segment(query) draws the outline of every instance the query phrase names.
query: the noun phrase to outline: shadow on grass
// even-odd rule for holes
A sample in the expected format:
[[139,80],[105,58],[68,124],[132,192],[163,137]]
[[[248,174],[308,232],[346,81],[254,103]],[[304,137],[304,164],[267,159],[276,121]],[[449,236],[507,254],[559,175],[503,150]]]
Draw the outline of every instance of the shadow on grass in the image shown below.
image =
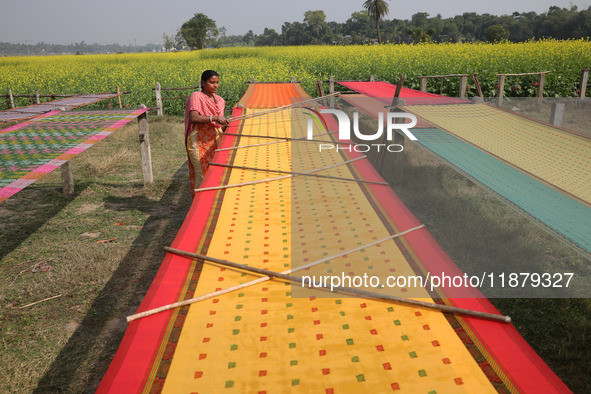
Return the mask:
[[125,316],[134,313],[148,289],[165,255],[163,247],[170,245],[188,212],[191,200],[187,181],[188,173],[186,164],[176,172],[170,185],[159,202],[154,202],[144,197],[109,197],[105,199],[105,208],[116,210],[141,210],[150,213],[150,217],[145,222],[140,233],[108,282],[94,301],[83,320],[39,383],[34,393],[63,392],[94,392],[106,371],[119,345],[127,326]]
[[[488,267],[489,272],[516,272],[521,267],[537,267],[537,272],[551,268],[588,276],[590,261],[526,217],[511,208],[499,199],[482,190],[471,181],[422,151],[410,148],[410,153],[418,156],[417,164],[410,164],[403,158],[390,158],[381,174],[412,213],[425,225],[441,247],[464,272],[471,273]],[[504,314],[512,317],[514,325],[529,344],[565,383],[573,392],[591,392],[591,359],[588,354],[591,344],[591,303],[590,299],[572,298],[507,298],[507,291],[496,295],[506,298],[489,298],[490,302]]]
[[61,186],[47,185],[32,185],[6,200],[0,204],[0,261],[17,248],[46,223],[63,210],[70,202],[81,194],[88,187],[89,183],[76,182],[75,191],[72,195],[63,195]]

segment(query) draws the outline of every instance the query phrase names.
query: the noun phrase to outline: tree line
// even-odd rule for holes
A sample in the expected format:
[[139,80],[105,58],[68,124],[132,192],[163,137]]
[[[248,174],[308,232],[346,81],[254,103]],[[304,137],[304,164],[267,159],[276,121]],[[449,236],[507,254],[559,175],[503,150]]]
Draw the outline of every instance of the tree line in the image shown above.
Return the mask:
[[96,43],[88,44],[83,41],[67,45],[44,43],[46,42],[30,43],[19,43],[15,44],[6,42],[0,42],[0,56],[35,55],[50,55],[73,54],[111,54],[124,53],[147,52],[160,51],[162,47],[155,44],[137,45],[131,44],[127,45],[113,44],[98,44]]
[[[164,35],[165,45],[168,49],[181,48],[201,49],[207,47],[250,46],[312,45],[355,45],[377,43],[411,44],[421,42],[497,42],[501,41],[522,42],[532,39],[575,39],[591,37],[591,7],[580,11],[575,5],[569,9],[552,6],[545,13],[527,12],[499,16],[469,12],[444,19],[440,14],[433,16],[426,12],[420,12],[413,15],[410,20],[383,18],[388,14],[387,3],[383,1],[368,0],[364,4],[365,10],[355,12],[343,23],[326,20],[326,16],[323,10],[306,11],[302,22],[284,22],[279,32],[271,28],[265,28],[262,34],[254,34],[252,30],[243,35],[226,35],[226,28],[217,28],[215,21],[200,12],[183,24],[174,37]],[[371,9],[376,3],[386,4],[386,9]]]

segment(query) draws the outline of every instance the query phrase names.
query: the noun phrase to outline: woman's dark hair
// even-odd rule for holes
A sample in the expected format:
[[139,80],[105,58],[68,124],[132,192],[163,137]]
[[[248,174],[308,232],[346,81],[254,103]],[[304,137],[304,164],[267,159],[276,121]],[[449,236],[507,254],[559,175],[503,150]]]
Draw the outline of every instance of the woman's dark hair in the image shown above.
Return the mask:
[[218,76],[219,78],[219,74],[215,71],[211,70],[207,70],[203,72],[201,77],[201,81],[206,81],[210,79],[210,78],[214,76]]

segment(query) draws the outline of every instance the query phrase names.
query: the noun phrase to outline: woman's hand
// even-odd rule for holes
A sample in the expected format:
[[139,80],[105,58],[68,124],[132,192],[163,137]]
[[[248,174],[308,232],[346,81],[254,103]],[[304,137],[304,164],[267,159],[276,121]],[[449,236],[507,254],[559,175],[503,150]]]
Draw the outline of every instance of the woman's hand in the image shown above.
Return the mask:
[[225,117],[221,116],[216,116],[214,119],[214,121],[223,126],[227,126],[229,122],[228,121]]

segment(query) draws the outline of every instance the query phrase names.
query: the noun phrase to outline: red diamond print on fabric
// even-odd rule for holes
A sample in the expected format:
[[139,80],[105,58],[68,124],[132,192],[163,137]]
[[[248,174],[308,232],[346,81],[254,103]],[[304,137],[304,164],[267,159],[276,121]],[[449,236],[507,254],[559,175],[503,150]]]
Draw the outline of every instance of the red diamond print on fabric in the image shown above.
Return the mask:
[[263,358],[267,357],[267,353],[265,352],[261,352],[263,353],[260,353],[259,357],[262,358]]
[[194,375],[194,378],[197,379],[202,377],[203,376],[203,372],[201,371],[196,371]]
[[326,350],[323,349],[319,351],[319,355],[321,356],[325,356],[327,354]]
[[387,370],[392,370],[392,367],[390,363],[384,363],[383,366],[384,369]]
[[377,347],[376,345],[376,350],[379,351],[384,351],[384,349],[383,345],[378,345]]
[[391,387],[393,391],[400,390],[400,386],[399,383],[393,383],[392,382]]
[[376,329],[372,329],[371,331],[370,329],[370,333],[373,335],[377,335],[378,334]]
[[436,340],[431,342],[434,347],[439,347],[440,345],[440,343]]
[[316,339],[318,340],[323,339],[323,334],[316,334]]
[[330,373],[330,368],[323,368],[322,370],[322,374],[325,375],[331,374]]
[[267,371],[266,370],[262,370],[260,371],[259,372],[259,377],[263,377],[267,375]]
[[416,311],[415,314],[417,316],[422,316],[422,313],[420,311]]
[[203,353],[199,355],[199,360],[203,360],[204,359],[207,357],[207,354],[203,354]]
[[447,365],[447,364],[451,364],[451,360],[449,358],[446,358],[442,359],[442,362]]
[[456,384],[457,385],[462,385],[463,383],[463,382],[462,378],[455,378],[454,381]]

